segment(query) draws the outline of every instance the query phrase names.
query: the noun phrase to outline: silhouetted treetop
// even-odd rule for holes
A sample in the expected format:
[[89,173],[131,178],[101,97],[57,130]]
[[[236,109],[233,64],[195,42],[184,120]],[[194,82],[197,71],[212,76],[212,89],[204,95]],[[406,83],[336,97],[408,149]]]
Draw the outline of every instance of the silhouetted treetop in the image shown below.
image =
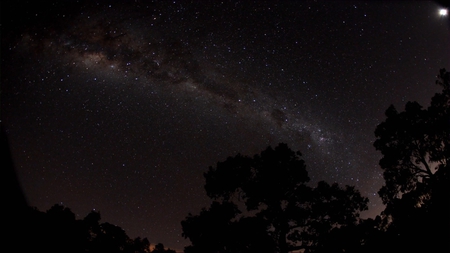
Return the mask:
[[377,138],[374,144],[375,148],[381,152],[383,156],[380,161],[380,165],[384,171],[385,186],[380,191],[380,195],[384,203],[386,204],[406,193],[420,189],[425,188],[437,180],[448,177],[448,167],[450,160],[450,91],[449,84],[450,74],[444,68],[439,73],[437,84],[443,88],[442,93],[438,93],[432,98],[431,105],[426,109],[416,102],[407,102],[404,112],[398,112],[392,104],[387,110],[386,115],[387,119],[376,128],[375,133]]
[[239,154],[234,157],[230,157],[224,162],[218,162],[216,168],[210,167],[207,173],[205,173],[206,182],[205,187],[208,196],[214,199],[223,198],[226,202],[232,197],[237,197],[246,201],[246,204],[249,210],[257,209],[262,204],[268,205],[287,200],[293,196],[303,184],[309,181],[308,175],[304,161],[300,159],[301,153],[290,150],[287,145],[282,143],[274,149],[270,147],[251,158]]
[[[305,163],[301,158],[301,153],[292,151],[286,144],[282,143],[274,148],[268,147],[259,154],[250,157],[239,154],[217,163],[216,167],[211,167],[204,175],[206,180],[205,189],[208,196],[214,200],[209,209],[202,209],[199,215],[189,214],[182,223],[184,237],[191,240],[192,245],[186,248],[184,252],[279,252],[284,253],[297,249],[304,249],[311,253],[320,243],[320,234],[328,233],[334,228],[358,223],[359,212],[367,209],[368,198],[362,197],[354,187],[346,186],[342,188],[337,184],[330,185],[325,182],[319,182],[316,188],[307,185],[309,179]],[[248,234],[238,233],[239,230],[253,232]],[[254,242],[264,243],[264,248]],[[236,233],[243,236],[236,238]]]

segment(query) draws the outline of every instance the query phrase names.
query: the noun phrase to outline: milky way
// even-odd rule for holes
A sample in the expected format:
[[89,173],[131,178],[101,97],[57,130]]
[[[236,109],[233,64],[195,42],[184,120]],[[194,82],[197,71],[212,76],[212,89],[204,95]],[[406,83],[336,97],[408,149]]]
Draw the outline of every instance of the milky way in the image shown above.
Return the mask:
[[254,2],[205,3],[201,1],[135,1],[131,3],[55,3],[23,10],[12,4],[17,10],[1,22],[7,36],[2,36],[2,120],[10,140],[18,175],[30,205],[46,210],[53,204],[62,202],[82,217],[94,208],[100,211],[103,220],[121,226],[131,236],[148,237],[152,243],[161,242],[180,251],[188,242],[181,237],[180,221],[190,212],[196,213],[209,203],[203,189],[203,174],[209,166],[238,153],[252,155],[284,141],[293,149],[301,151],[313,182],[320,180],[354,185],[371,201],[364,217],[377,215],[383,208],[376,193],[383,183],[378,163],[380,156],[372,147],[374,129],[384,118],[383,112],[391,103],[400,108],[410,99],[426,104],[437,90],[433,83],[440,68],[449,67],[450,44],[448,18],[436,15],[439,6],[431,2],[399,3],[357,2],[281,2],[277,4]]
[[[241,81],[231,80],[224,75],[217,72],[216,68],[201,67],[199,61],[189,50],[189,43],[183,43],[181,39],[167,38],[158,31],[152,28],[155,17],[147,17],[136,19],[124,15],[121,10],[113,9],[107,12],[82,13],[81,17],[69,22],[68,29],[60,33],[44,35],[47,39],[39,41],[39,45],[27,45],[29,41],[33,41],[32,36],[25,34],[19,46],[29,47],[25,51],[39,49],[38,54],[47,54],[53,58],[55,53],[60,57],[55,59],[64,66],[71,67],[79,73],[99,75],[93,81],[104,81],[103,77],[124,78],[126,83],[130,80],[144,92],[154,92],[171,93],[174,97],[184,96],[201,100],[205,100],[227,110],[228,116],[237,117],[242,120],[260,121],[262,125],[268,124],[267,131],[272,133],[285,134],[296,143],[306,142],[309,147],[313,144],[324,146],[329,142],[340,142],[338,134],[324,131],[311,119],[305,119],[311,114],[310,110],[298,109],[301,103],[292,98],[289,102],[283,94],[277,95],[279,91],[264,87],[264,91],[259,87],[255,87]],[[145,27],[135,30],[141,23],[150,23],[150,27]],[[325,151],[322,147],[318,151]],[[112,17],[122,17],[117,19]]]

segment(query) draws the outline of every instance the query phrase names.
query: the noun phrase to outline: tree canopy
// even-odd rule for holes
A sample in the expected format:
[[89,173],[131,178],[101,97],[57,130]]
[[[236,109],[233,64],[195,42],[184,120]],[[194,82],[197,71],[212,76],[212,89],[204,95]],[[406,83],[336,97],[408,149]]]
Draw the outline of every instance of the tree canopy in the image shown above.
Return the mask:
[[[208,195],[213,201],[210,209],[203,209],[198,216],[190,214],[182,223],[184,237],[191,240],[192,245],[186,248],[186,252],[203,252],[208,251],[231,252],[287,252],[297,249],[304,249],[308,252],[313,252],[320,243],[320,236],[329,232],[334,228],[358,223],[359,213],[367,208],[368,199],[364,197],[353,187],[349,186],[341,187],[336,183],[331,185],[321,180],[315,188],[308,185],[309,179],[305,163],[301,158],[301,153],[292,151],[286,144],[281,143],[274,148],[268,147],[259,154],[249,157],[238,154],[234,157],[229,157],[223,162],[219,162],[216,167],[210,167],[204,176],[206,180],[205,189]],[[233,238],[238,230],[250,231],[239,239],[239,246]],[[254,241],[263,242],[264,246],[257,249],[258,245]]]

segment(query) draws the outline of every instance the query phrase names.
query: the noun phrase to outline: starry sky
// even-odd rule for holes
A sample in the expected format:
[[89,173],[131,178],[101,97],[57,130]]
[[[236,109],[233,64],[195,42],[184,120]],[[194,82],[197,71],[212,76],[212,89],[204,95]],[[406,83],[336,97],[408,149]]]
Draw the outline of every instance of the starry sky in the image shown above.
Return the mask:
[[371,201],[363,217],[373,217],[384,209],[376,193],[383,183],[382,172],[378,165],[380,154],[372,147],[375,127],[385,119],[384,112],[391,103],[401,110],[407,101],[417,101],[426,106],[438,88],[434,83],[440,68],[450,69],[450,34],[449,17],[439,15],[440,5],[436,2],[406,1],[385,2],[377,1],[137,1],[10,1],[2,4],[1,83],[1,121],[7,133],[18,177],[29,204],[45,211],[57,203],[63,203],[81,219],[93,209],[101,212],[102,220],[122,227],[130,237],[146,237],[153,243],[160,242],[173,249],[180,250],[190,242],[182,238],[180,221],[189,213],[196,214],[210,203],[204,191],[204,174],[208,167],[237,154],[254,155],[267,147],[282,142],[302,152],[312,183],[322,180],[354,185]]

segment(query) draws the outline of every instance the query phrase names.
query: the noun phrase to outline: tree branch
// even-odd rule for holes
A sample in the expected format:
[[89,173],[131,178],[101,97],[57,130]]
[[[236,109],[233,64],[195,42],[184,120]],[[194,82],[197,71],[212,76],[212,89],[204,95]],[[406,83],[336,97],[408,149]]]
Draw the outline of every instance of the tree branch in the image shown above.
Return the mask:
[[415,165],[411,164],[409,168],[414,171],[414,175],[415,174],[423,173],[428,174],[427,170],[421,168]]
[[419,145],[417,142],[417,140],[414,141],[414,142],[416,149],[416,151],[419,157],[420,162],[425,166],[426,172],[431,178],[433,175],[433,174],[423,154],[423,152],[421,152]]
[[433,174],[430,168],[423,155],[421,154],[419,154],[420,158],[420,160],[425,167],[427,172],[431,178],[433,175]]

